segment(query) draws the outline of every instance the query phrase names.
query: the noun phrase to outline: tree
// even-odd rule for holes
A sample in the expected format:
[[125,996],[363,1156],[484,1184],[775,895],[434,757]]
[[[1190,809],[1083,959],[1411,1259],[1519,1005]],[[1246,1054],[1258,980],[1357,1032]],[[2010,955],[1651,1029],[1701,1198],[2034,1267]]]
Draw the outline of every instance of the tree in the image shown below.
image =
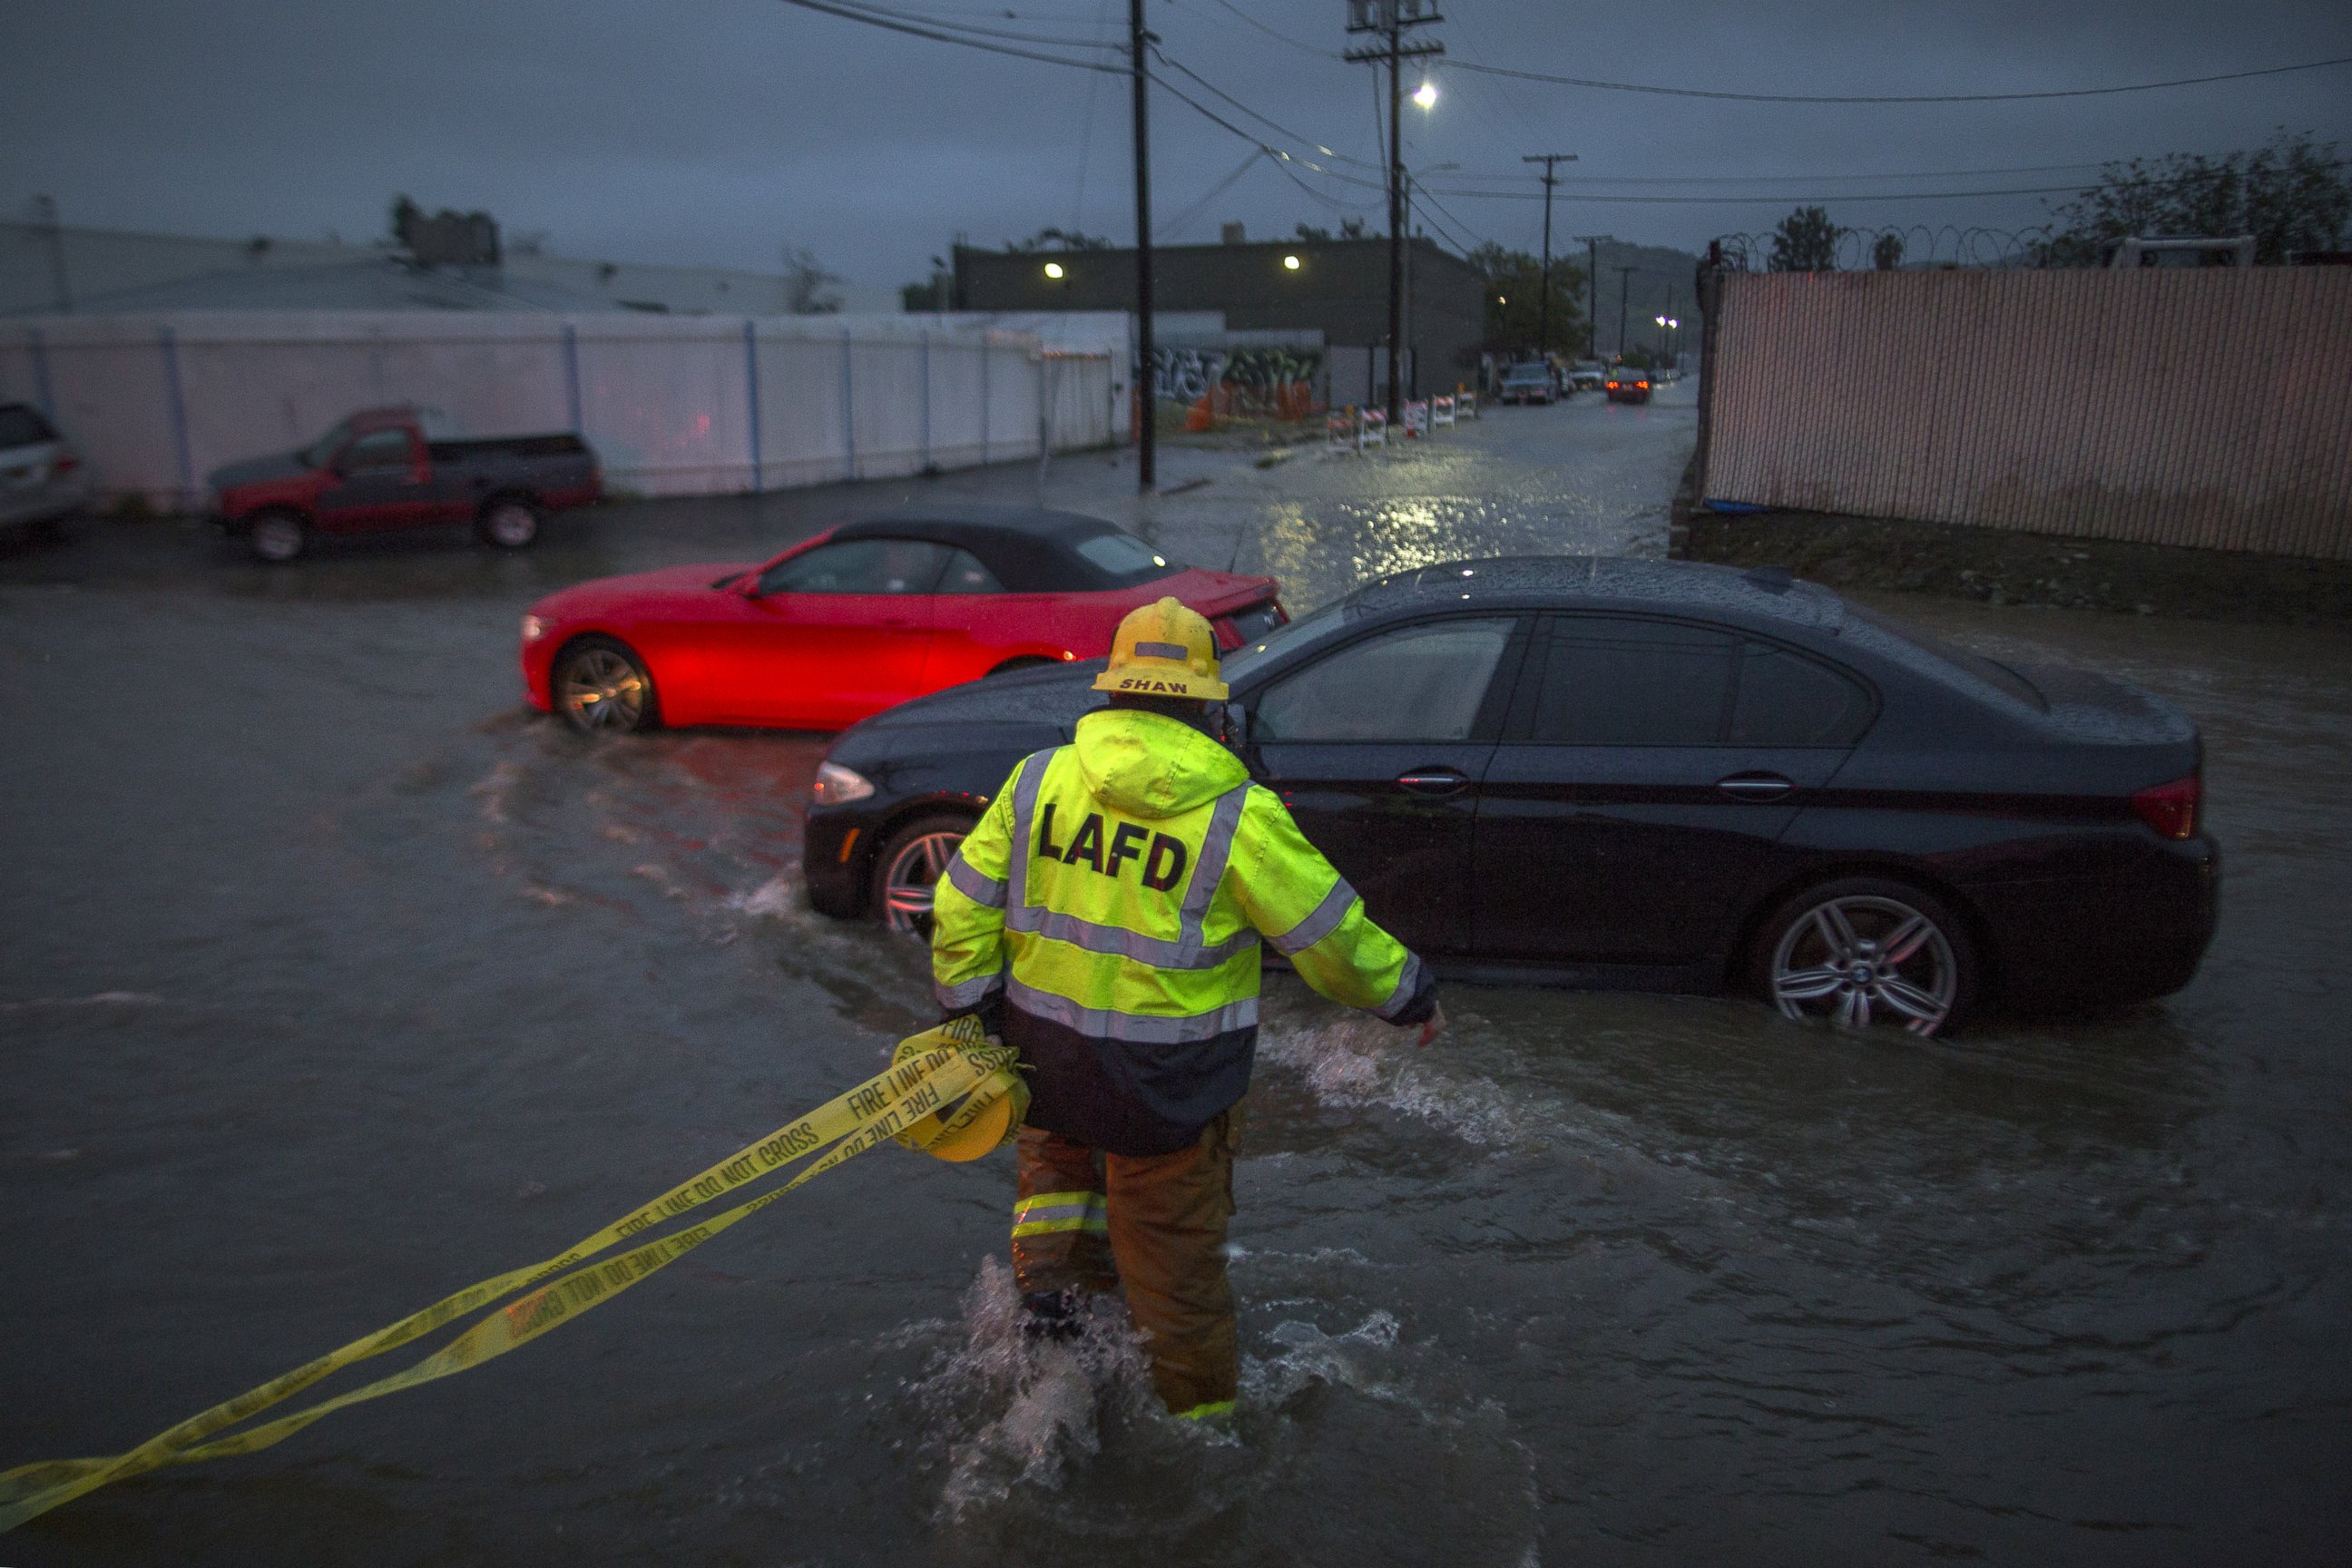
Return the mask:
[[411,230],[425,216],[422,208],[406,194],[396,194],[389,208],[389,241],[396,247],[405,248],[409,246]]
[[1878,236],[1872,247],[1872,258],[1874,269],[1882,271],[1894,271],[1901,266],[1906,248],[1904,237],[1898,234],[1888,232]]
[[825,291],[844,279],[823,269],[813,251],[787,248],[784,254],[788,311],[798,316],[835,313],[842,308],[840,299]]
[[1057,226],[1046,226],[1025,239],[1006,242],[1005,251],[1014,254],[1031,254],[1051,249],[1068,251],[1102,250],[1113,248],[1112,241],[1107,237],[1088,235],[1074,230],[1065,230]]
[[1313,242],[1328,242],[1333,238],[1331,231],[1326,227],[1301,222],[1296,226],[1296,235],[1299,239]]
[[1837,244],[1843,230],[1832,222],[1824,208],[1815,205],[1796,208],[1777,227],[1773,239],[1769,265],[1772,271],[1811,271],[1837,270]]
[[903,285],[900,289],[903,310],[908,312],[927,312],[944,311],[951,308],[953,290],[953,274],[944,258],[935,256],[929,258],[931,270],[928,281]]
[[1499,353],[1568,348],[1582,341],[1584,332],[1581,301],[1585,275],[1583,268],[1555,257],[1551,269],[1549,342],[1539,342],[1544,317],[1542,306],[1542,264],[1538,257],[1489,242],[1469,251],[1466,259],[1482,273],[1486,285],[1486,330],[1480,348]]
[[2317,143],[2310,132],[2292,136],[2282,129],[2269,144],[2252,153],[2236,152],[2217,158],[2193,154],[2110,163],[2102,169],[2100,183],[2052,210],[2060,229],[2038,248],[2037,258],[2044,266],[2100,266],[2116,242],[2127,237],[2253,236],[2258,264],[2282,264],[2292,251],[2340,248],[2352,221],[2352,185],[2334,143]]

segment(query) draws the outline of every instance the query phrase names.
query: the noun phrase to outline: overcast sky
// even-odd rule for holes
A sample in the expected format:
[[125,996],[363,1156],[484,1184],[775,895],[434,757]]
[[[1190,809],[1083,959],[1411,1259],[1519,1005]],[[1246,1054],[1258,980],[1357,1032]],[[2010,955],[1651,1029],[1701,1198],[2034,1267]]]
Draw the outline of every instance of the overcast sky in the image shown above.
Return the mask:
[[[56,195],[68,223],[211,235],[374,237],[396,190],[432,207],[488,208],[510,237],[541,229],[562,255],[773,269],[783,248],[804,247],[858,284],[915,279],[960,231],[988,246],[1052,225],[1133,238],[1126,79],[931,43],[760,0],[14,0],[0,23],[0,205],[18,215],[37,192]],[[1822,196],[1840,223],[2016,227],[2045,216],[2040,195],[1866,201],[1861,195],[2067,184],[2104,160],[2256,146],[2282,126],[2352,144],[2352,68],[2071,101],[1890,106],[1745,104],[1629,95],[1482,77],[1440,64],[1434,110],[1407,108],[1406,156],[1436,189],[1534,189],[1520,154],[1570,151],[1554,229],[1697,248],[1713,234],[1769,228],[1801,196]],[[2352,6],[2344,0],[1853,0],[1846,5],[1703,0],[1605,5],[1545,0],[1446,0],[1446,22],[1424,31],[1461,59],[1580,77],[1743,91],[1804,93],[1974,92],[2111,85],[2352,55]],[[1374,71],[1331,58],[1347,46],[1342,0],[1147,0],[1167,53],[1292,133],[1252,125],[1269,142],[1377,163]],[[1163,241],[1214,240],[1221,219],[1269,237],[1353,214],[1381,226],[1380,191],[1259,162],[1212,202],[1198,200],[1251,155],[1251,146],[1154,89],[1153,171]],[[1123,39],[1126,0],[883,0],[899,8],[1058,37]],[[1538,203],[1446,195],[1433,223],[1463,238],[1535,247]],[[1696,203],[1601,203],[1598,195],[1701,197]]]

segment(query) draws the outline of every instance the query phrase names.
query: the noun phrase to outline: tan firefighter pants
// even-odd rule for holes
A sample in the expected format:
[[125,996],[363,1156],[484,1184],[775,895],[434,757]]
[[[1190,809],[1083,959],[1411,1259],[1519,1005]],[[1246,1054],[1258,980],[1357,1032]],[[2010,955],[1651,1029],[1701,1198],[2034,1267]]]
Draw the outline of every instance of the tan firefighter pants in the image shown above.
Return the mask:
[[1012,1242],[1015,1277],[1023,1292],[1125,1289],[1131,1315],[1150,1355],[1156,1389],[1171,1412],[1192,1418],[1230,1411],[1239,1376],[1236,1332],[1224,1249],[1231,1215],[1233,1152],[1241,1120],[1238,1105],[1212,1121],[1193,1147],[1166,1155],[1138,1157],[1104,1152],[1043,1130],[1024,1127],[1017,1138],[1017,1191]]

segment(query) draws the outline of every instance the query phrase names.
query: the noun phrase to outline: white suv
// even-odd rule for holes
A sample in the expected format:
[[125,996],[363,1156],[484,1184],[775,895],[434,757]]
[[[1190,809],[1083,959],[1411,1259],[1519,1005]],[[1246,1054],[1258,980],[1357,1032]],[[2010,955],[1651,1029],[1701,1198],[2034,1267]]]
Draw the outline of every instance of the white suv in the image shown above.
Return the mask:
[[0,402],[0,539],[57,538],[62,520],[86,509],[92,492],[90,475],[75,452],[37,408],[26,404]]

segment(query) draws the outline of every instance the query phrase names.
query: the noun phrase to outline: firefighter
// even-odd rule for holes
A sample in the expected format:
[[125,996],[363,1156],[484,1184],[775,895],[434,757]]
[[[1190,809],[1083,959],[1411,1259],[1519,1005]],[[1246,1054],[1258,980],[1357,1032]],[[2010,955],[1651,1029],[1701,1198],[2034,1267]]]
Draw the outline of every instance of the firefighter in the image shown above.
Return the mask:
[[1239,1354],[1224,1258],[1234,1144],[1255,1046],[1262,939],[1318,993],[1432,1039],[1444,1026],[1432,979],[1419,960],[1369,918],[1361,900],[1302,834],[1276,793],[1251,784],[1242,763],[1215,738],[1210,707],[1226,699],[1209,624],[1170,596],[1126,616],[1096,689],[1109,693],[1108,708],[1080,718],[1073,744],[1034,753],[1016,767],[936,884],[931,953],[937,994],[948,1016],[976,1012],[1019,1053],[1033,1097],[1018,1142],[1012,1253],[1032,1332],[1076,1332],[1085,1295],[1122,1287],[1151,1361],[1157,1392],[1171,1412],[1192,1419],[1229,1415],[1235,1400]]

